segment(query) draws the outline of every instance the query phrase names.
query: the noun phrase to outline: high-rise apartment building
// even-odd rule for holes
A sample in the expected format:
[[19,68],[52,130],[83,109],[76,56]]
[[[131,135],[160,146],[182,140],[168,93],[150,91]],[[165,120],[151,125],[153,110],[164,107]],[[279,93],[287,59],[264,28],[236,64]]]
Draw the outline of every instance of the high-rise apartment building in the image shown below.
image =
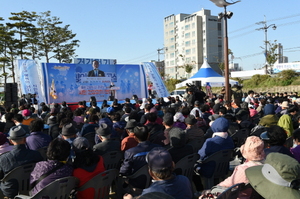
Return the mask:
[[[164,43],[165,73],[170,78],[174,78],[178,79],[190,77],[198,71],[203,63],[203,60],[206,59],[212,68],[220,74],[219,63],[223,61],[223,38],[222,23],[218,21],[218,16],[212,16],[210,10],[203,9],[192,14],[183,14],[171,15],[164,18]],[[187,73],[185,69],[186,66],[193,67],[191,73]]]

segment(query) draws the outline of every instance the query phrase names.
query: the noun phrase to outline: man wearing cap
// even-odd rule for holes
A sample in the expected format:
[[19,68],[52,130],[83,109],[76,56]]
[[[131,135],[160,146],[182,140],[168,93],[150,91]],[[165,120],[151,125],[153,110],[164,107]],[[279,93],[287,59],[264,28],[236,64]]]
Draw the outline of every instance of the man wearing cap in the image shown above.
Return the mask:
[[76,139],[77,135],[77,131],[75,127],[72,123],[68,123],[70,124],[65,124],[62,129],[61,134],[62,138],[67,141],[72,145],[72,142]]
[[[34,151],[26,148],[25,143],[26,145],[26,139],[27,135],[25,131],[23,130],[21,126],[14,126],[16,127],[12,127],[9,133],[11,135],[8,138],[10,141],[14,146],[13,150],[4,154],[3,153],[0,157],[0,179],[1,179],[8,173],[15,168],[22,165],[30,163],[38,162],[43,160],[43,158],[38,151]],[[0,187],[2,191],[4,196],[8,198],[12,198],[18,194],[18,187],[15,181],[9,181],[5,183],[1,182]]]
[[[149,171],[150,176],[153,178],[153,182],[149,188],[144,189],[141,195],[143,195],[155,192],[164,193],[169,195],[176,199],[189,199],[193,198],[192,187],[191,189],[191,184],[186,176],[178,175],[174,175],[173,173],[175,165],[169,152],[165,148],[161,147],[156,147],[149,152],[146,157],[148,163]],[[126,198],[131,198],[133,197],[129,194],[123,197]]]
[[[159,145],[151,143],[148,140],[149,136],[149,132],[146,126],[137,126],[133,129],[134,133],[135,140],[136,139],[139,143],[136,147],[131,148],[125,151],[124,156],[124,160],[122,165],[120,169],[120,174],[125,175],[130,175],[137,171],[139,169],[146,164],[146,158],[145,160],[146,155],[149,151],[155,147],[159,147]],[[134,187],[142,189],[146,187],[143,187],[144,183],[139,180],[130,180],[129,183],[130,184]]]
[[[76,139],[77,135],[77,131],[75,127],[72,123],[67,123],[69,124],[65,124],[62,128],[61,135],[60,135],[62,139],[63,139],[69,142],[70,145],[73,146],[73,141]],[[71,146],[71,148],[70,155],[68,161],[70,162],[76,157],[75,154],[74,150],[72,148]]]
[[111,134],[112,130],[111,129],[106,123],[102,123],[101,125],[100,123],[98,130],[97,128],[96,133],[101,142],[93,146],[93,151],[98,155],[102,155],[108,152],[113,151],[120,151],[120,142],[117,140],[111,139]]
[[121,151],[125,151],[133,147],[137,146],[138,142],[134,137],[134,131],[133,133],[134,126],[135,128],[138,124],[135,119],[130,119],[127,123],[125,127],[126,131],[128,134],[128,136],[123,139],[121,143]]

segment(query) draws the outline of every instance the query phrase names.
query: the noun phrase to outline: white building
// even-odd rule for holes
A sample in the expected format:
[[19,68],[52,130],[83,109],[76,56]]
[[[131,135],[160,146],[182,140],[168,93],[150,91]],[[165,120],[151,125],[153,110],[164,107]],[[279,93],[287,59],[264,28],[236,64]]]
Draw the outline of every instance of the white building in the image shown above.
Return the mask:
[[[165,67],[165,74],[169,74],[169,78],[174,78],[178,79],[190,77],[197,72],[203,63],[203,60],[206,58],[211,67],[216,71],[221,74],[218,63],[223,61],[223,38],[222,23],[218,21],[218,16],[211,16],[211,11],[203,9],[192,14],[180,14],[167,16],[164,20],[164,43],[165,51],[164,49]],[[184,67],[186,64],[192,65],[193,68],[190,74],[186,73]]]

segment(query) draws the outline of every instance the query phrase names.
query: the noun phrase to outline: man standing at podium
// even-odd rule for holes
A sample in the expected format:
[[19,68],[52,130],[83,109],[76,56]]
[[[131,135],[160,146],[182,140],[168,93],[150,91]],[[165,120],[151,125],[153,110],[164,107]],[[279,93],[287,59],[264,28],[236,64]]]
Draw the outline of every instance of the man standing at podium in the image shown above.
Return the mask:
[[99,61],[95,60],[94,59],[92,66],[93,66],[93,70],[89,71],[88,73],[88,77],[105,77],[105,73],[97,68],[99,68]]

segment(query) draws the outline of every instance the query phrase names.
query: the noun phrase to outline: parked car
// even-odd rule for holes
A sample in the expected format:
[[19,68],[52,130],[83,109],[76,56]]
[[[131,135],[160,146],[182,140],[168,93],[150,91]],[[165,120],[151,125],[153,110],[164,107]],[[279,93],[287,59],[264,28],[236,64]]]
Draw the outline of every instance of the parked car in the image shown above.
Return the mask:
[[170,93],[170,96],[176,98],[176,96],[179,96],[179,98],[182,102],[183,98],[183,97],[186,91],[184,90],[186,89],[178,89],[180,90],[175,90]]

